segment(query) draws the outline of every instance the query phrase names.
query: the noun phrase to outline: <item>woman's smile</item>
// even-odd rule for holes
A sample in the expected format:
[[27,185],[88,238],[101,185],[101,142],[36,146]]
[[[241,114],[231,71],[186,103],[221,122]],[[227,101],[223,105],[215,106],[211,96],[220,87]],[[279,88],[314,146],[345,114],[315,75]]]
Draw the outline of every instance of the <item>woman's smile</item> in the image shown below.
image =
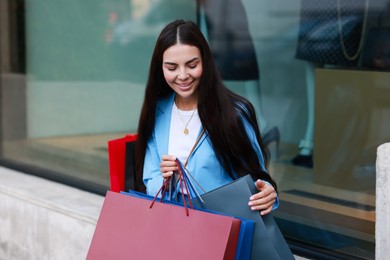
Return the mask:
[[194,81],[192,80],[193,81],[183,83],[181,82],[176,82],[177,86],[178,84],[179,86],[182,90],[186,90],[190,89],[192,84]]

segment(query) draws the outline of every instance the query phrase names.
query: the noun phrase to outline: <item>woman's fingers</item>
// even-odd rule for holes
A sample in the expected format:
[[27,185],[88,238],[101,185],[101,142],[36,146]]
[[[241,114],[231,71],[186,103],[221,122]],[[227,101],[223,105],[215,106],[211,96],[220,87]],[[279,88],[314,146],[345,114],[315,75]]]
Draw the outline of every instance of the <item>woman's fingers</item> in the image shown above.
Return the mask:
[[171,176],[172,176],[173,172],[177,170],[176,157],[169,155],[163,155],[162,158],[162,160],[160,164],[160,171],[162,175],[163,178],[167,178]]
[[251,196],[248,204],[251,208],[252,210],[261,211],[261,214],[264,215],[270,213],[276,200],[277,195],[272,185],[260,180],[259,179],[256,183],[257,189],[258,187],[259,192]]

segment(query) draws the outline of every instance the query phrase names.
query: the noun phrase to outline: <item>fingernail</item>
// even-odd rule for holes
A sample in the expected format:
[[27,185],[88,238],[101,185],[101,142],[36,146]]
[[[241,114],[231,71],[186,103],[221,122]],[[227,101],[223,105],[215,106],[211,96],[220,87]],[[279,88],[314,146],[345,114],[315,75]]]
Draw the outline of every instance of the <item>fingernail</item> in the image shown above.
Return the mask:
[[251,206],[254,204],[251,202],[249,202],[248,205]]
[[255,198],[252,196],[251,195],[250,200],[253,200]]

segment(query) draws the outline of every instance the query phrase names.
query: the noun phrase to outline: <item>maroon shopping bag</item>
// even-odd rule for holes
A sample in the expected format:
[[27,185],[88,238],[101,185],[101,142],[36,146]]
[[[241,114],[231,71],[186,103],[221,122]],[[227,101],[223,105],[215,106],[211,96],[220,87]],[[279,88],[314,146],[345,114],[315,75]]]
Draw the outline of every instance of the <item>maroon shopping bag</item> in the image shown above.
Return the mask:
[[149,259],[170,260],[174,259],[205,260],[234,259],[236,251],[241,221],[235,218],[188,208],[188,217],[183,207],[156,201],[151,208],[151,201],[146,199],[108,191],[100,214],[86,260],[115,259]]

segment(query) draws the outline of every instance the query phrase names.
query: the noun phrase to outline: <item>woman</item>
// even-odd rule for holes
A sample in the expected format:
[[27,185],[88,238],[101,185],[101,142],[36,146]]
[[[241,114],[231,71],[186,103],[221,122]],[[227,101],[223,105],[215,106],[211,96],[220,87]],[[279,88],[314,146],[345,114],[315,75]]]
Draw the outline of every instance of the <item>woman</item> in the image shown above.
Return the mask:
[[256,183],[259,192],[248,198],[248,205],[254,210],[260,210],[262,214],[267,214],[278,205],[275,183],[267,172],[266,167],[269,160],[267,152],[262,143],[254,109],[250,102],[227,89],[224,85],[218,72],[209,47],[205,39],[195,23],[190,21],[176,20],[165,27],[158,38],[153,54],[145,93],[145,97],[139,122],[136,158],[136,166],[138,177],[142,176],[148,194],[155,195],[162,185],[164,179],[170,177],[177,169],[175,159],[177,158],[184,163],[188,159],[187,169],[206,192],[226,184],[239,177],[250,173]]

